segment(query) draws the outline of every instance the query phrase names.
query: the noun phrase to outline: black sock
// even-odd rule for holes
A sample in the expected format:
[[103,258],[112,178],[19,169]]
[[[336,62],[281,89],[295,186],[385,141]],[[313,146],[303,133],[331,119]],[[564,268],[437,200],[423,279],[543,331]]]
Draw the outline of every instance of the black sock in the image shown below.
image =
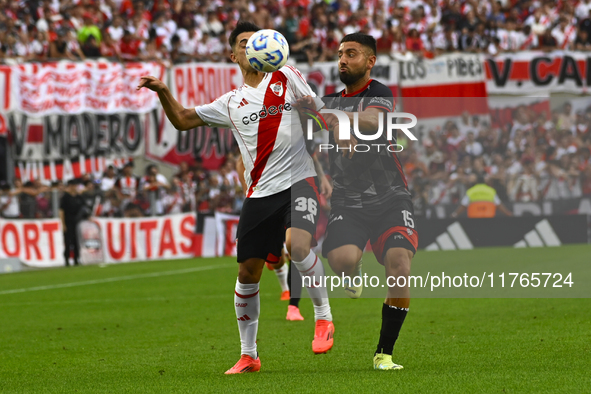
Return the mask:
[[400,330],[403,324],[408,311],[406,308],[393,307],[383,303],[382,314],[382,323],[379,342],[375,353],[392,354],[394,345],[399,335]]
[[301,296],[302,286],[301,275],[299,271],[290,260],[288,275],[288,285],[290,289],[290,300],[289,305],[292,305],[298,307]]

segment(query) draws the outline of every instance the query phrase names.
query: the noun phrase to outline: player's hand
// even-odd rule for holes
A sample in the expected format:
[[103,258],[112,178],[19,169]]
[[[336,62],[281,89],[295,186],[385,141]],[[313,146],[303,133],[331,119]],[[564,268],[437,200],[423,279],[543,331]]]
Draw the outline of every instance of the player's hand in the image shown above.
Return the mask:
[[342,151],[342,155],[347,158],[351,159],[355,152],[355,147],[358,141],[356,139],[352,134],[349,140],[343,140],[339,139],[339,127],[337,123],[334,127],[333,132],[334,139],[337,145]]
[[331,196],[332,195],[333,187],[331,183],[327,178],[326,176],[322,176],[320,180],[320,191],[323,196],[328,200]]
[[136,90],[140,90],[143,86],[155,92],[159,92],[165,89],[166,85],[160,80],[159,79],[152,76],[144,76],[146,77],[141,77],[140,82]]
[[314,109],[315,110],[316,109],[316,105],[314,100],[312,96],[305,96],[297,100],[291,105],[299,111],[306,108]]

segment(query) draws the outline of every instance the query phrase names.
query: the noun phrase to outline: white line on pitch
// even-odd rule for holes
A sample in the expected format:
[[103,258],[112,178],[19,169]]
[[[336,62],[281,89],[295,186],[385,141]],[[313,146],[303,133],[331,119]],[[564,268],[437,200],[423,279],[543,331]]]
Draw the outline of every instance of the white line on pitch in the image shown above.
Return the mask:
[[226,268],[232,266],[236,266],[236,264],[218,264],[214,265],[176,270],[149,273],[116,277],[69,283],[25,288],[0,291],[0,295],[7,294],[21,293],[25,292],[34,291],[55,289],[89,285],[114,282],[137,279],[157,277],[174,275],[195,272],[203,271],[222,268]]

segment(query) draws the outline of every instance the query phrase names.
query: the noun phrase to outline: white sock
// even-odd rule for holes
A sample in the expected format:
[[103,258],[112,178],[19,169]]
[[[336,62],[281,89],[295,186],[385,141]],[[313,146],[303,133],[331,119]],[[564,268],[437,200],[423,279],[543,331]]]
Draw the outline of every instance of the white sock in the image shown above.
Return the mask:
[[288,291],[289,289],[287,280],[288,274],[288,268],[286,264],[285,264],[280,268],[274,270],[274,271],[277,276],[280,285],[282,290],[282,292]]
[[[327,290],[325,286],[314,286],[313,283],[324,283],[323,276],[324,278],[325,273],[323,265],[320,259],[311,251],[304,260],[299,262],[292,259],[292,261],[301,273],[302,278],[302,282],[305,286],[311,298],[314,305],[315,316],[315,320],[325,320],[332,321],[332,318],[330,306],[328,299]],[[310,277],[311,280],[306,279],[303,277]],[[312,286],[307,285],[312,284]]]
[[240,335],[241,345],[241,354],[245,354],[250,356],[255,360],[257,357],[257,347],[256,342],[260,309],[259,284],[242,284],[237,279],[235,290],[235,307]]

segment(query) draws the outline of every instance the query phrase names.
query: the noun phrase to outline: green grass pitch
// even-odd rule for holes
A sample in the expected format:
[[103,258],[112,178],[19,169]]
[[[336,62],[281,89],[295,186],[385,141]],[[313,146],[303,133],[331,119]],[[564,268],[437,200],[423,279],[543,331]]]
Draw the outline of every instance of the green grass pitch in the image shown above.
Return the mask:
[[[394,360],[406,368],[401,371],[373,371],[372,358],[379,332],[381,303],[378,299],[332,299],[332,307],[336,330],[334,348],[326,355],[314,355],[311,350],[314,322],[310,299],[301,299],[301,309],[306,321],[289,323],[284,319],[288,303],[279,301],[280,289],[274,274],[265,269],[261,285],[261,316],[258,339],[262,370],[255,374],[226,376],[222,373],[238,360],[240,348],[233,302],[233,291],[238,267],[232,258],[218,258],[52,269],[0,275],[0,393],[218,393],[231,392],[412,393],[445,392],[490,393],[591,392],[591,303],[589,299],[414,299],[395,351]],[[493,264],[500,259],[515,259],[515,248],[448,252],[420,252],[413,262],[461,260],[468,252],[484,264]],[[558,263],[571,258],[591,260],[591,245],[521,250],[521,257],[553,259]]]

